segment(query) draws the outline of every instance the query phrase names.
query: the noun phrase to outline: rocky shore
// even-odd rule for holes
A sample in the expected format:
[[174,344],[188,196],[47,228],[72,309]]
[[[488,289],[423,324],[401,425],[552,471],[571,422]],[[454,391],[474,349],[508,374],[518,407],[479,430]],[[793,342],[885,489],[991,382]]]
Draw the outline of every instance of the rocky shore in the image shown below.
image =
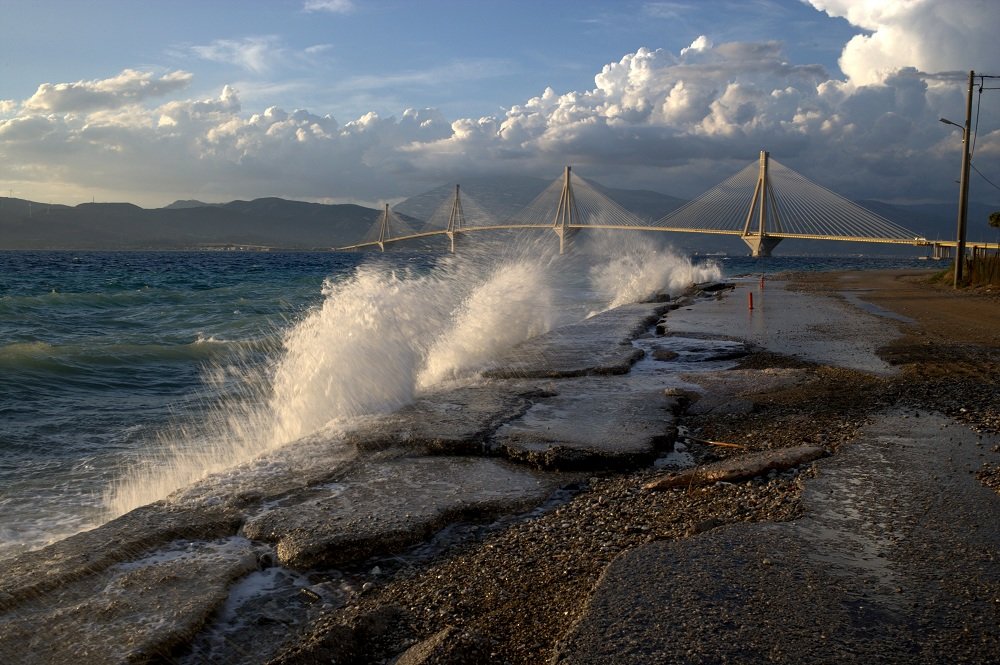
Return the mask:
[[[0,588],[0,658],[3,662],[438,663],[842,662],[861,658],[892,662],[991,662],[1000,652],[1000,336],[1000,301],[987,293],[957,294],[932,286],[921,273],[828,273],[693,292],[683,301],[629,305],[530,341],[498,361],[483,380],[427,395],[394,416],[360,423],[346,434],[307,441],[308,465],[259,464],[222,483],[198,486],[97,529],[7,562]],[[673,472],[736,465],[804,444],[823,453],[821,460],[778,465],[718,482],[689,482],[656,491],[647,486]]]

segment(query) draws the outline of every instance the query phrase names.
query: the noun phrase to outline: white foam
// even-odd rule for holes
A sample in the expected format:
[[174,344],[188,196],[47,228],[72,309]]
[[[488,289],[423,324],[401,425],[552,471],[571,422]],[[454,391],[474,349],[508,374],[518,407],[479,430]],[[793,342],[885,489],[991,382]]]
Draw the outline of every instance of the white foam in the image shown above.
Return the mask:
[[[323,288],[323,301],[284,331],[282,348],[271,365],[216,367],[205,372],[206,385],[237,384],[239,394],[213,406],[204,422],[177,428],[124,473],[104,496],[109,519],[211,476],[219,490],[241,486],[225,471],[321,430],[325,439],[335,442],[338,427],[350,418],[390,412],[411,401],[417,392],[451,380],[472,375],[498,353],[523,340],[566,322],[569,311],[575,318],[664,291],[676,293],[692,283],[719,277],[718,267],[697,268],[676,253],[625,240],[603,239],[581,245],[576,257],[560,257],[522,245],[515,254],[497,255],[491,251],[441,258],[432,270],[401,269],[381,262],[368,263],[339,279],[328,279]],[[258,472],[291,472],[272,461],[256,467]],[[216,501],[202,482],[200,490],[185,497]]]
[[690,259],[675,252],[672,248],[659,246],[625,234],[603,234],[595,237],[589,248],[591,254],[608,257],[605,261],[595,263],[590,270],[590,279],[596,292],[606,301],[606,308],[614,308],[628,303],[646,300],[660,293],[676,294],[692,284],[720,280],[723,272],[717,263],[711,262],[701,265],[694,265]]

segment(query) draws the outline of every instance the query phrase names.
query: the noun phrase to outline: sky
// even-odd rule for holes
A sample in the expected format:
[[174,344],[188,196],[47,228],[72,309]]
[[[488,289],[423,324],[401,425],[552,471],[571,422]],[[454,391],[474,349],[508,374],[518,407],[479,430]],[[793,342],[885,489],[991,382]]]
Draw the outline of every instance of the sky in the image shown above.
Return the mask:
[[[903,203],[953,201],[957,198],[962,132],[937,120],[964,121],[968,71],[1000,75],[1000,2],[993,0],[271,0],[0,0],[0,194],[50,203],[125,201],[156,208],[181,198],[215,202],[271,196],[331,203],[349,202],[375,206],[467,178],[515,174],[557,179],[564,168],[607,185],[694,197],[757,159],[759,151],[845,197]],[[1000,204],[1000,89],[975,93],[972,200]]]

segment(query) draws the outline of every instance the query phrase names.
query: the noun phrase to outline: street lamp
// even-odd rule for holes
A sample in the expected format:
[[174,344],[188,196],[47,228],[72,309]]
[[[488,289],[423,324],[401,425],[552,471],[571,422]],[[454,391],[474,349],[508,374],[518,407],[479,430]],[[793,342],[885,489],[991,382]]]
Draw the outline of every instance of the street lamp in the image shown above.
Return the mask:
[[968,196],[970,161],[970,132],[972,99],[975,73],[970,70],[965,122],[964,126],[944,118],[939,118],[940,122],[958,127],[963,130],[963,144],[957,229],[956,255],[953,286],[959,288],[962,278],[965,250],[968,209]]

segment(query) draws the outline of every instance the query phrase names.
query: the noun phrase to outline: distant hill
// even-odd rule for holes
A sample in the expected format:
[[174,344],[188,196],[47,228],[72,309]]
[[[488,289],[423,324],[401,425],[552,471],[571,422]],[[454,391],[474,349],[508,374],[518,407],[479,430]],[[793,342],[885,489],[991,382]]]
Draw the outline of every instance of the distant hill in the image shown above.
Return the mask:
[[380,211],[352,204],[326,205],[272,198],[216,204],[201,204],[195,201],[180,201],[163,208],[145,209],[126,203],[86,203],[75,206],[47,205],[12,198],[0,198],[0,249],[194,249],[224,245],[253,246],[294,249],[325,249],[354,242],[361,238],[378,218]]
[[206,203],[196,200],[178,200],[164,207],[166,209],[185,209],[201,207],[205,207],[220,206],[225,204],[216,204]]
[[[328,205],[272,198],[214,204],[184,199],[158,209],[144,209],[128,203],[86,203],[75,206],[41,204],[21,199],[0,197],[0,249],[193,249],[226,246],[253,246],[290,249],[326,249],[361,241],[379,217],[380,210],[350,204]],[[528,204],[552,182],[523,175],[469,179],[461,185],[467,209],[475,203],[495,220],[506,220]],[[867,199],[858,203],[930,240],[955,238],[955,204],[895,205]],[[594,182],[594,186],[642,219],[656,220],[684,204],[684,200],[654,191],[606,188]],[[913,253],[912,248],[796,240],[783,242],[775,252],[781,254],[857,254]],[[742,241],[735,237],[659,233],[649,236],[687,252],[744,254],[747,250]],[[442,205],[450,205],[455,186],[444,185],[400,202],[393,210],[416,229]],[[970,202],[968,238],[974,240],[995,240],[998,232],[987,225],[988,214],[999,207]],[[445,247],[445,241],[430,237],[422,244],[408,245],[408,249]]]

